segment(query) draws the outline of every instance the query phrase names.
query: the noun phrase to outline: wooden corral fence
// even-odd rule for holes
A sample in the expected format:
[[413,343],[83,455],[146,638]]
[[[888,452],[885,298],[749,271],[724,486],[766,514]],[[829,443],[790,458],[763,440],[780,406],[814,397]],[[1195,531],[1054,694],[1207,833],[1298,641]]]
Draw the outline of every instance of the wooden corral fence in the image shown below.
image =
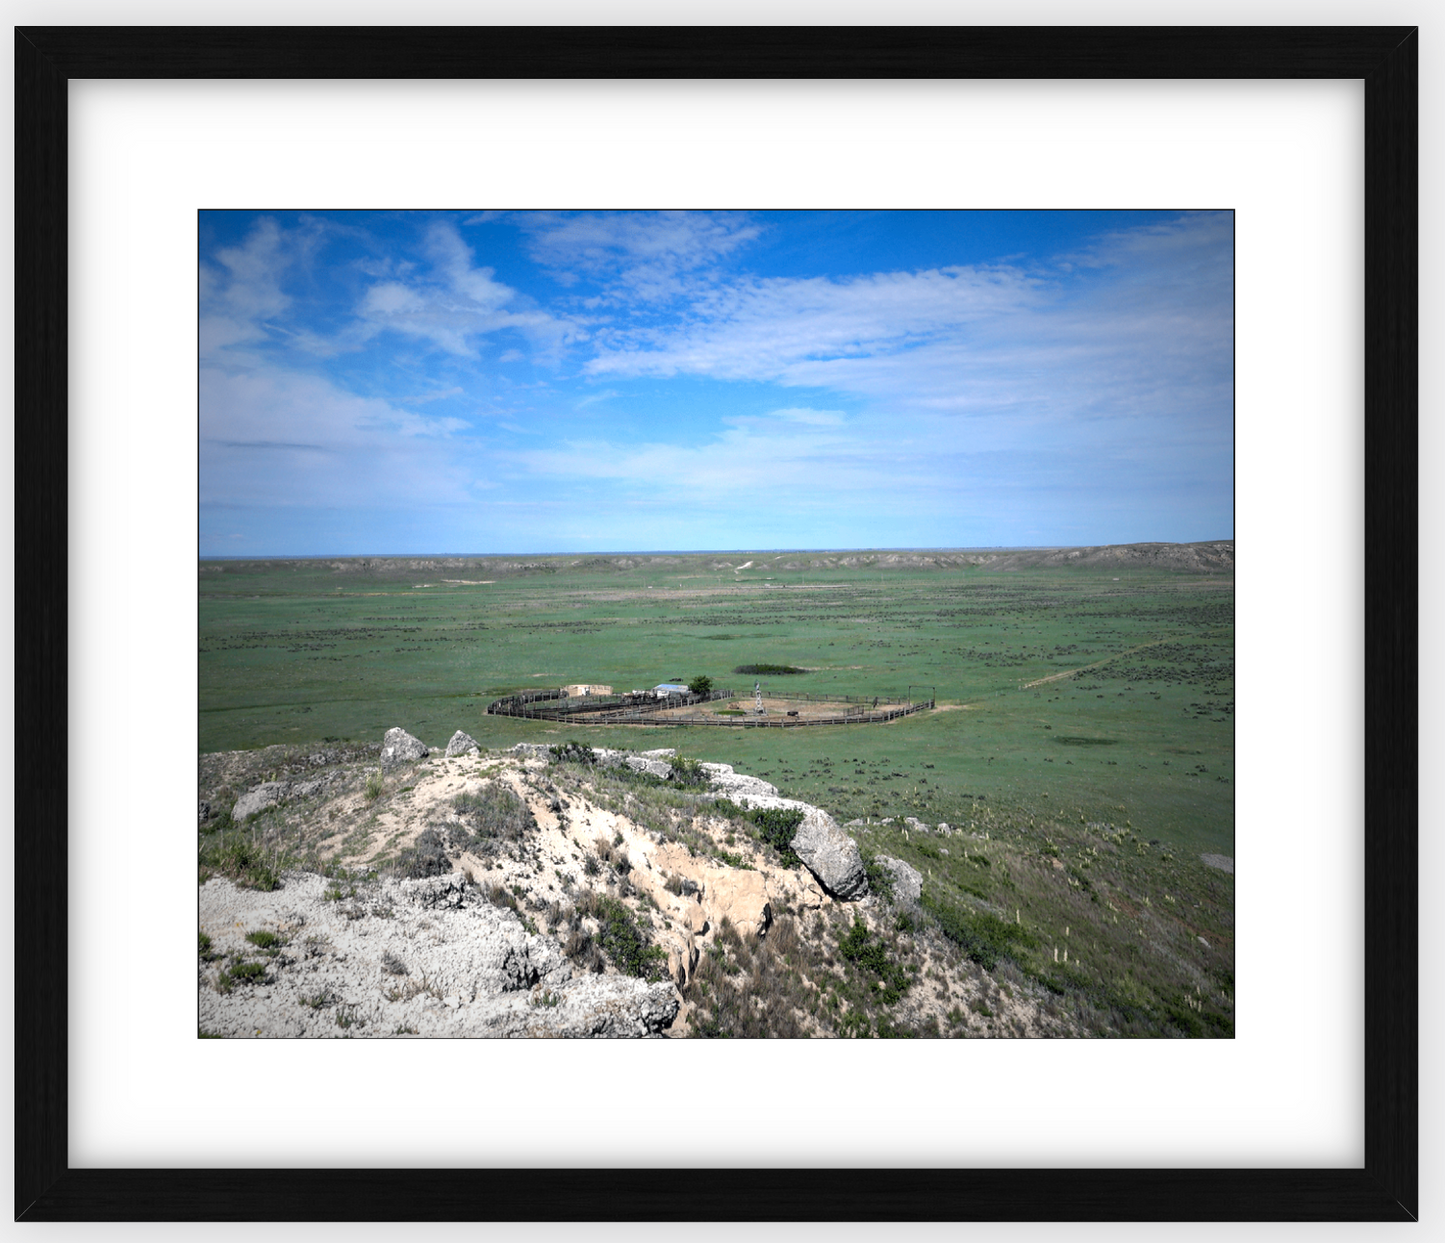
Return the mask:
[[[848,697],[859,701],[858,706],[847,708],[843,714],[808,718],[765,718],[754,717],[726,718],[710,714],[637,721],[638,724],[670,724],[707,725],[737,728],[792,728],[808,726],[869,724],[887,722],[936,705],[935,701],[879,700],[879,707],[875,710],[868,707],[873,701],[873,697]],[[813,702],[842,702],[844,697],[820,695],[810,697]],[[788,699],[801,699],[802,696],[789,694]]]
[[736,690],[713,690],[707,696],[674,696],[662,701],[629,695],[567,699],[557,690],[525,692],[493,701],[486,709],[488,714],[591,724],[660,726],[671,725],[704,725],[735,728],[790,728],[803,726],[872,724],[887,722],[936,705],[933,697],[919,701],[910,698],[792,693],[780,693],[775,696],[792,701],[846,704],[842,713],[808,718],[725,717],[710,713],[672,715],[675,708],[738,698]]
[[737,693],[730,689],[712,690],[705,697],[692,694],[670,696],[665,699],[652,698],[649,693],[634,695],[589,696],[570,698],[559,688],[522,692],[496,700],[487,706],[487,714],[522,717],[530,719],[559,720],[585,719],[587,723],[630,723],[644,715],[679,707],[735,698]]

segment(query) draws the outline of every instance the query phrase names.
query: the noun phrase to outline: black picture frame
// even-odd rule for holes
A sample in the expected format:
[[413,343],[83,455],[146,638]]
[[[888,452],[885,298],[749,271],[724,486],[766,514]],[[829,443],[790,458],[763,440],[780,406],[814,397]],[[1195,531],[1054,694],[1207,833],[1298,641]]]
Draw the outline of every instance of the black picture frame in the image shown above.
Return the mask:
[[[19,28],[15,31],[15,334],[16,607],[15,1204],[16,1220],[612,1220],[623,1205],[629,1220],[1413,1220],[1418,1214],[1417,1059],[1417,32],[1415,28],[183,28]],[[650,1170],[385,1170],[69,1169],[67,1142],[67,83],[70,78],[277,78],[1089,78],[1363,78],[1365,105],[1365,825],[1364,1168],[1356,1169],[761,1170],[676,1180]]]

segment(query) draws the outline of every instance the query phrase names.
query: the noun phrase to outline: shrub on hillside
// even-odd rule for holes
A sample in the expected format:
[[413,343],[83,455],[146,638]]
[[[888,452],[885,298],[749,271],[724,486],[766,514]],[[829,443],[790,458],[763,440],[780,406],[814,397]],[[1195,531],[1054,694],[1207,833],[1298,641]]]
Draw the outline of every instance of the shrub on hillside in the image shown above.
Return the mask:
[[801,858],[792,850],[791,842],[803,818],[803,812],[795,808],[759,808],[752,811],[748,816],[758,828],[761,840],[774,847],[785,867],[796,868],[801,864]]
[[572,739],[562,744],[551,745],[548,749],[552,762],[568,762],[581,764],[587,766],[594,766],[597,761],[596,751],[589,746]]
[[972,911],[952,905],[925,890],[921,901],[925,910],[936,920],[943,935],[960,947],[969,958],[988,970],[993,970],[1000,957],[1012,957],[1016,947],[1028,947],[1036,944],[1036,938],[1017,925],[1009,923],[986,911]]

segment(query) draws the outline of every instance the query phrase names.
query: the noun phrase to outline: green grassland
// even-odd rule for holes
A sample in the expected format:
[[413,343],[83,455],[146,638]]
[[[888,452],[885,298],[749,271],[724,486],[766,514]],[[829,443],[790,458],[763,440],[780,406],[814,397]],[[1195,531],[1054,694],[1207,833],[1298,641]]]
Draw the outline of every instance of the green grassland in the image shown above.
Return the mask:
[[[1233,876],[1203,865],[1200,853],[1234,855],[1232,574],[1075,567],[996,569],[966,563],[888,566],[883,556],[689,555],[446,561],[201,562],[200,571],[200,751],[341,740],[376,743],[395,724],[438,746],[460,727],[488,748],[529,740],[631,748],[669,746],[692,758],[729,762],[849,821],[865,852],[903,858],[922,871],[928,923],[978,965],[1045,986],[1088,1032],[1222,1036],[1233,1032]],[[486,716],[489,700],[520,689],[599,681],[624,690],[701,675],[750,694],[754,678],[731,671],[744,664],[793,665],[807,672],[763,679],[768,691],[935,697],[938,707],[887,724],[770,729],[587,726]],[[908,830],[906,817],[954,826],[951,837]]]
[[[770,570],[771,553],[725,559],[760,563],[753,571],[716,570],[720,557],[538,558],[528,562],[474,561],[452,566],[398,562],[202,562],[200,574],[200,751],[333,739],[372,740],[399,724],[435,746],[461,727],[488,747],[577,734],[597,746],[673,746],[693,757],[731,762],[845,818],[902,815],[966,824],[982,801],[1086,821],[1115,820],[1186,853],[1233,853],[1233,577],[1144,571],[822,568]],[[503,693],[576,681],[609,683],[621,690],[702,674],[750,693],[754,678],[730,672],[753,662],[801,665],[811,672],[765,680],[770,689],[874,695],[933,693],[940,708],[885,725],[774,730],[583,727],[486,716],[485,703]],[[1025,683],[1102,662],[1085,672],[1025,689]]]

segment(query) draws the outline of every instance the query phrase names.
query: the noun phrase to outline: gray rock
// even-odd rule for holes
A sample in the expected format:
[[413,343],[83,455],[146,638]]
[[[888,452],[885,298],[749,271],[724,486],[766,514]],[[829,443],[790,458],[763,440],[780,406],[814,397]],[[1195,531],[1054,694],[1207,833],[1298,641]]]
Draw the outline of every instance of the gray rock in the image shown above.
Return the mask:
[[703,762],[702,767],[709,778],[711,788],[716,792],[729,798],[743,806],[759,806],[757,799],[777,799],[778,793],[776,786],[759,778],[737,773],[730,764]]
[[[488,1035],[504,1036],[584,1038],[637,1038],[657,1035],[673,1022],[680,1005],[680,997],[671,982],[648,983],[634,977],[587,975],[570,981],[554,992],[541,987],[530,996],[525,1007],[513,1004],[508,1011],[493,1018]],[[555,1005],[544,1004],[555,998]]]
[[206,800],[199,800],[198,805],[198,818],[199,822],[204,822],[211,818],[212,810],[210,802]]
[[922,876],[915,868],[905,862],[889,856],[879,855],[874,861],[889,873],[893,881],[893,892],[892,899],[895,905],[910,909],[918,908],[921,900]]
[[632,770],[663,778],[667,777],[671,771],[671,764],[666,760],[646,757],[641,755],[629,755],[624,762]]
[[244,822],[249,816],[259,813],[277,805],[286,797],[288,788],[287,783],[277,782],[268,782],[255,787],[241,796],[234,805],[232,812],[233,821],[239,824]]
[[856,844],[827,812],[811,807],[806,813],[791,843],[793,849],[827,892],[842,900],[855,901],[868,895],[868,885],[861,855]]
[[393,767],[403,763],[416,761],[426,757],[430,752],[422,742],[399,727],[393,727],[385,733],[380,757],[383,767]]
[[479,744],[472,737],[460,730],[457,730],[447,744],[446,753],[447,757],[453,757],[480,752]]

